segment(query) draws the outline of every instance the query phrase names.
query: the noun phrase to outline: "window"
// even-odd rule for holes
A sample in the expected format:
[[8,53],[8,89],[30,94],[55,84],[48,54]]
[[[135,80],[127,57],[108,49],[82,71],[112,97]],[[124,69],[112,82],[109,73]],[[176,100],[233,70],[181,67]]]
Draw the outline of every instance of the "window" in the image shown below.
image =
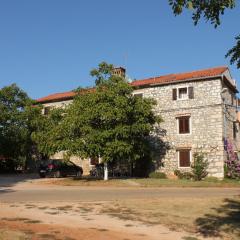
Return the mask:
[[179,88],[178,91],[178,99],[187,99],[188,97],[188,93],[187,88]]
[[181,149],[178,151],[178,155],[179,167],[190,167],[191,165],[191,150],[189,149]]
[[50,107],[44,107],[44,115],[48,115],[51,109]]
[[236,97],[233,93],[231,96],[231,104],[234,106],[238,105],[237,104]]
[[99,158],[90,158],[90,165],[95,165],[99,164]]
[[236,139],[238,130],[237,131],[237,126],[235,122],[233,122],[233,138]]
[[138,93],[133,95],[136,97],[141,98],[143,97],[143,94],[142,93]]
[[192,87],[184,87],[180,88],[174,88],[172,91],[172,99],[174,100],[178,100],[193,99],[194,97],[194,88]]
[[179,117],[177,118],[178,122],[178,133],[181,134],[189,134],[190,132],[190,116],[181,116],[183,117]]

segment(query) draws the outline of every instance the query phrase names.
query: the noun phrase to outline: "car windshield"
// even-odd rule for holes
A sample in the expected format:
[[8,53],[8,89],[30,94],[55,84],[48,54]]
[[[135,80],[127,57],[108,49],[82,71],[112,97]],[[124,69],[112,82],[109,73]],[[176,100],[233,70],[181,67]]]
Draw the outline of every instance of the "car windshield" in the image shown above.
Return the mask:
[[52,160],[52,164],[58,166],[65,164],[64,163],[64,161],[60,160]]

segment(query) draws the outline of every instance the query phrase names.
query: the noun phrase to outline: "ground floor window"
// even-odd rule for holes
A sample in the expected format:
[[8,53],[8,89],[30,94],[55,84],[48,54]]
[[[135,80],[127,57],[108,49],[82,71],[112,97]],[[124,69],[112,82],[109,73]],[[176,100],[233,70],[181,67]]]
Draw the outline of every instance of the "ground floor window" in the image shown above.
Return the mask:
[[178,157],[179,167],[190,167],[191,165],[191,150],[189,149],[179,149],[178,152]]
[[99,158],[90,158],[90,165],[95,165],[99,164]]
[[181,134],[190,134],[190,116],[182,116],[177,118],[178,120],[178,133]]

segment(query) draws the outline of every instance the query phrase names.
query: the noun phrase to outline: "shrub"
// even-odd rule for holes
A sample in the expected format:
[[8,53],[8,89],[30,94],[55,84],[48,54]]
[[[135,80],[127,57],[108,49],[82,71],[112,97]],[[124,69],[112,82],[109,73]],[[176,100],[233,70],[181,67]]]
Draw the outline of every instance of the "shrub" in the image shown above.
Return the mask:
[[162,172],[151,172],[149,175],[150,178],[165,179],[167,178],[166,174]]
[[191,166],[192,170],[193,178],[195,181],[199,181],[206,177],[208,174],[207,169],[209,164],[207,160],[204,155],[205,154],[199,153],[195,153],[194,156],[194,161],[192,165]]
[[184,172],[179,170],[175,170],[174,173],[179,179],[185,179],[189,180],[193,178],[193,174],[190,172]]
[[236,152],[234,152],[233,147],[233,146],[230,142],[226,140],[225,143],[225,149],[227,152],[227,159],[225,162],[224,170],[225,176],[225,177],[233,179],[240,179],[240,161]]

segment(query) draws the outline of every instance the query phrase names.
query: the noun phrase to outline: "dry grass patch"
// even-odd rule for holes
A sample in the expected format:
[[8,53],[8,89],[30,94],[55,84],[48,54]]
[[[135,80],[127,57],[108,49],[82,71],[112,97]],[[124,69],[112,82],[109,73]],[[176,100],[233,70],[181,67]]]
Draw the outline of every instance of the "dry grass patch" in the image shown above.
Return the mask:
[[191,198],[193,199],[185,198],[178,198],[174,199],[144,200],[139,200],[119,201],[113,204],[106,206],[101,209],[101,213],[124,220],[140,221],[141,222],[148,225],[162,224],[173,230],[184,230],[191,233],[199,233],[206,237],[224,237],[224,239],[240,239],[240,198],[234,198],[228,199],[220,198]]

